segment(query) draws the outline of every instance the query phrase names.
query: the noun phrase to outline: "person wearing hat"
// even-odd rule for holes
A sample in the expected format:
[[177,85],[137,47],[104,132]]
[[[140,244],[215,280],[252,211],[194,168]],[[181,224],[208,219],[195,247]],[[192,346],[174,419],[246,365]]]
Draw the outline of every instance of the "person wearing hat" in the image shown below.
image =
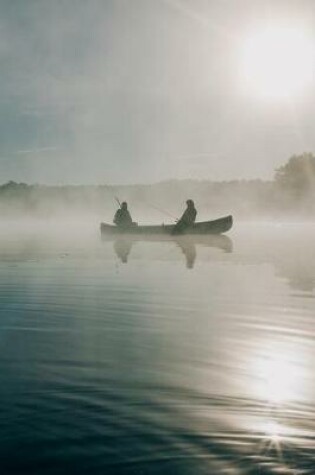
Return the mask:
[[197,214],[197,211],[194,205],[194,204],[193,200],[189,199],[186,201],[187,207],[180,219],[177,222],[174,228],[173,233],[175,234],[179,234],[183,233],[195,222]]
[[122,227],[125,228],[131,226],[133,224],[131,216],[129,212],[127,202],[122,202],[120,207],[116,212],[113,221],[118,227]]

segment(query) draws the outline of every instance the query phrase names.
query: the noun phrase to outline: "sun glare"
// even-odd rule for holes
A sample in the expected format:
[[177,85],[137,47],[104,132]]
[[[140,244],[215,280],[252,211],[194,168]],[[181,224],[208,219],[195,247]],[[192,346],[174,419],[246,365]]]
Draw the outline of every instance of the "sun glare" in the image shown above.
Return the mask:
[[315,64],[314,57],[314,40],[308,31],[287,26],[269,26],[255,31],[248,35],[244,40],[241,51],[241,63],[240,67],[242,83],[246,91],[258,96],[271,99],[277,99],[293,97],[304,92],[311,83],[314,78],[314,68]]
[[255,369],[258,379],[256,387],[257,395],[272,404],[281,404],[299,398],[301,391],[303,391],[303,378],[297,364],[294,364],[293,355],[286,354],[277,350],[273,352],[270,352],[268,356],[258,358],[254,363]]
[[273,442],[279,442],[281,439],[282,429],[280,425],[276,422],[271,420],[264,424],[263,430],[265,433],[267,438],[271,440]]

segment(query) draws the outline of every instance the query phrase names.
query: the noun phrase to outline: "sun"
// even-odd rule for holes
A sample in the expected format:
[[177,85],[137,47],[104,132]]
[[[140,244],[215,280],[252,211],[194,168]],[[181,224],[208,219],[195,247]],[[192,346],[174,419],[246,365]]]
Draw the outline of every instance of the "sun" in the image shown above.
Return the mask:
[[315,42],[310,33],[305,29],[288,26],[274,26],[269,25],[253,31],[245,37],[241,49],[240,71],[242,83],[246,91],[257,96],[271,99],[292,98],[304,92],[310,85],[314,79],[315,64],[314,55]]

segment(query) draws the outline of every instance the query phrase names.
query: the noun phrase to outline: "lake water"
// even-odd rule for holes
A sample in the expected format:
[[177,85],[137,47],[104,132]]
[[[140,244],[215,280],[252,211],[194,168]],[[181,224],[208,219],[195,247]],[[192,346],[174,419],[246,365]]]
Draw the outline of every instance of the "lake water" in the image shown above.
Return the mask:
[[102,241],[96,226],[42,224],[26,228],[9,222],[0,232],[0,474],[161,474],[169,475],[230,474],[315,474],[315,385],[314,378],[315,344],[315,227],[310,225],[240,224],[225,238],[169,241]]

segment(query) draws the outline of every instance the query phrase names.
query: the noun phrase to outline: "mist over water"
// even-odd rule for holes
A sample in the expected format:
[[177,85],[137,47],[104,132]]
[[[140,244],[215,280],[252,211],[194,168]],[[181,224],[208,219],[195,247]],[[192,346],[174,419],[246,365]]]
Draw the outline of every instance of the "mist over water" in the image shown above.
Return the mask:
[[[315,239],[315,96],[315,2],[250,0],[232,1],[196,0],[2,0],[0,20],[0,218],[0,475],[280,475],[315,475],[315,385],[314,381]],[[128,202],[130,231],[141,225],[174,224],[183,213],[188,199],[195,201],[198,222],[228,217],[213,224],[198,224],[189,231],[212,230],[235,223],[227,235],[200,236],[168,235],[159,226],[162,235],[106,237],[100,235],[100,222],[111,224],[121,202]],[[195,218],[193,207],[188,214]]]
[[[315,239],[315,96],[315,2],[249,0],[233,1],[195,0],[2,0],[0,20],[0,218],[0,475],[217,475],[315,475],[315,385],[314,381]],[[112,224],[116,210],[126,201],[132,218],[123,209],[131,230],[146,231],[140,225],[174,224],[183,213],[188,199],[195,201],[198,224],[188,231],[223,232],[235,221],[227,235],[200,236],[168,235],[159,227],[162,235],[106,237],[100,235],[100,222]],[[188,217],[194,222],[195,211],[190,202]],[[199,223],[224,217],[219,223]],[[183,230],[181,222],[174,232]]]
[[313,260],[315,249],[315,227],[309,224],[241,223],[227,236],[191,239],[182,236],[176,240],[101,240],[97,221],[92,218],[89,222],[50,221],[46,222],[3,223],[0,228],[0,361],[1,473],[53,474],[57,473],[178,474],[234,473],[239,474],[313,474],[315,460],[315,397],[313,371],[314,351],[315,267]]

